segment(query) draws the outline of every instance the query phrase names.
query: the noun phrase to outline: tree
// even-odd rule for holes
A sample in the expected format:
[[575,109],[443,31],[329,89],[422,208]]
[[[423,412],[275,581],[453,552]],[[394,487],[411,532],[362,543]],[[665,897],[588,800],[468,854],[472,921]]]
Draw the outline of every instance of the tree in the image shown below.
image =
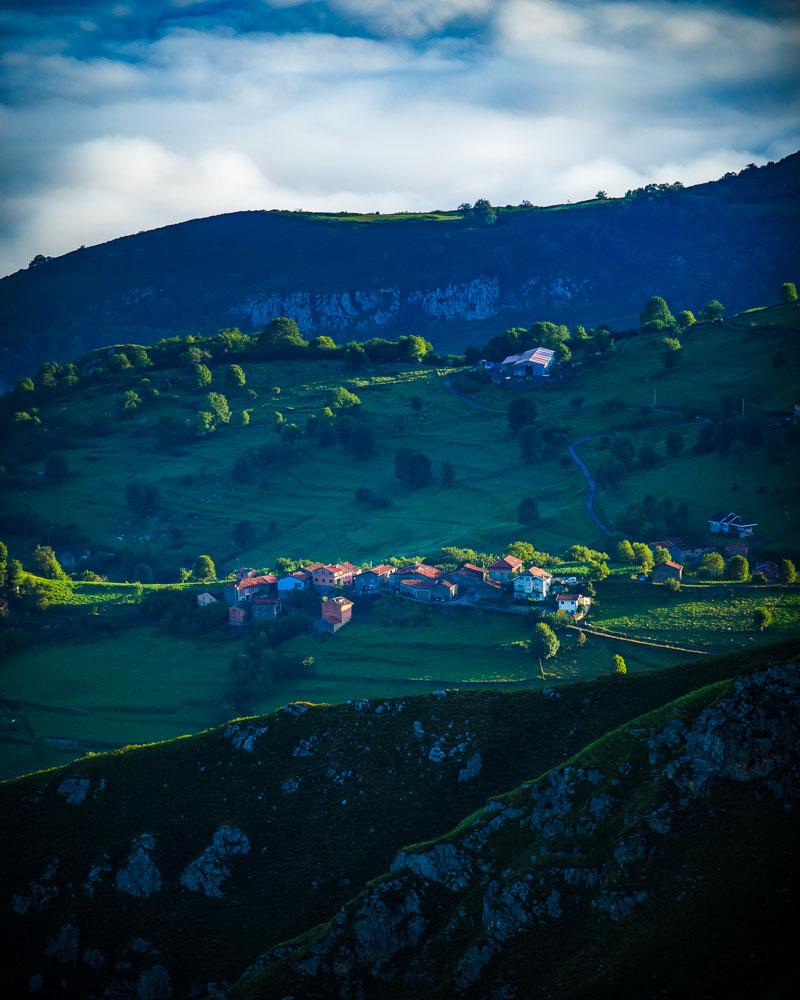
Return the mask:
[[230,364],[226,370],[225,377],[225,384],[228,389],[234,391],[239,388],[244,387],[246,383],[246,376],[242,367],[237,364]]
[[714,578],[718,578],[722,576],[725,568],[724,560],[721,554],[717,552],[709,552],[704,554],[699,565],[699,568],[702,575]]
[[131,415],[137,411],[141,405],[142,400],[139,394],[132,389],[128,389],[123,395],[121,403],[122,412],[127,415]]
[[652,549],[654,562],[655,565],[661,565],[671,560],[671,553],[666,547],[657,545]]
[[351,367],[355,369],[362,367],[367,363],[368,359],[367,353],[361,344],[357,342],[349,342],[344,349],[344,355],[346,360]]
[[706,304],[702,311],[701,316],[705,321],[714,322],[721,320],[724,312],[724,307],[720,301],[716,299],[711,299]]
[[361,406],[361,399],[355,394],[343,386],[339,386],[334,389],[330,390],[328,394],[328,406],[332,409],[354,409]]
[[214,562],[209,555],[204,554],[198,556],[195,562],[192,572],[192,578],[197,581],[206,582],[216,580],[216,570]]
[[787,584],[793,584],[797,582],[798,575],[795,565],[790,559],[782,559],[779,568],[779,578],[782,583]]
[[248,427],[251,421],[251,411],[246,409],[238,412],[236,415],[235,421],[237,425],[243,429],[244,428]]
[[508,405],[507,414],[507,424],[513,435],[516,435],[523,426],[530,425],[535,422],[537,414],[537,410],[535,402],[528,397],[518,397],[511,400]]
[[519,429],[518,436],[518,443],[521,459],[530,465],[534,460],[537,453],[537,443],[538,439],[536,427],[528,423]]
[[597,191],[595,198],[597,200],[608,200],[608,195],[606,191],[602,189]]
[[644,332],[657,332],[674,328],[675,322],[665,299],[660,296],[652,296],[647,302],[639,318],[640,330]]
[[633,465],[635,452],[635,445],[631,438],[623,435],[616,435],[612,441],[610,448],[611,454],[628,468]]
[[538,622],[534,628],[534,632],[531,647],[534,654],[543,659],[548,659],[554,657],[557,653],[560,647],[560,642],[552,628],[546,622]]
[[303,338],[299,327],[295,320],[287,317],[276,317],[267,325],[259,336],[258,341],[260,347],[265,348],[271,353],[284,354],[291,354],[297,350],[307,347],[307,343]]
[[6,586],[9,593],[17,593],[25,574],[24,568],[19,560],[13,559],[9,561],[6,577]]
[[249,548],[255,543],[256,537],[256,528],[253,522],[249,520],[243,520],[236,523],[232,531],[232,537],[238,548],[245,549]]
[[680,340],[673,337],[664,337],[662,341],[662,351],[660,356],[663,366],[668,370],[672,370],[677,366],[680,360],[682,347]]
[[577,636],[577,644],[580,649],[587,644],[587,636],[584,631],[580,630]]
[[538,520],[540,516],[540,512],[538,503],[533,497],[525,497],[519,502],[518,513],[518,523],[528,526],[535,524]]
[[481,198],[476,201],[472,209],[472,217],[479,225],[488,226],[495,224],[497,220],[497,211],[487,199]]
[[667,454],[670,458],[674,458],[680,455],[684,447],[684,438],[680,431],[672,430],[667,433],[665,440],[665,449]]
[[616,551],[617,555],[617,561],[623,564],[630,564],[634,562],[635,556],[633,547],[629,540],[622,540],[617,543]]
[[395,457],[395,472],[396,478],[411,488],[418,488],[428,485],[432,482],[432,467],[429,457],[421,453],[414,452],[405,448],[397,451]]
[[755,629],[760,632],[765,631],[773,621],[773,616],[771,611],[765,607],[758,607],[753,610],[753,624]]
[[61,452],[51,452],[45,457],[44,464],[44,472],[47,482],[53,485],[59,484],[65,481],[69,475],[69,466],[66,458]]
[[139,518],[151,515],[158,505],[160,497],[158,489],[152,484],[139,481],[130,481],[127,485],[125,491],[125,500],[132,513]]
[[615,674],[619,675],[623,675],[627,674],[627,667],[624,658],[619,654],[615,654],[613,658],[613,665]]
[[202,410],[197,412],[195,419],[195,435],[198,437],[205,437],[213,433],[216,429],[216,423],[213,412]]
[[734,555],[728,561],[725,572],[726,578],[735,581],[747,581],[750,576],[749,562],[743,555]]
[[208,394],[207,399],[210,411],[214,414],[215,420],[221,423],[229,423],[231,416],[231,411],[227,399],[223,394],[213,391]]
[[676,317],[677,323],[681,330],[685,331],[696,324],[697,320],[693,312],[687,309],[688,310],[682,310]]
[[50,579],[66,579],[67,576],[57,559],[54,551],[52,547],[43,545],[37,545],[33,551],[32,564],[37,575]]
[[0,540],[0,590],[2,590],[6,587],[8,576],[8,550],[6,544]]
[[784,282],[780,288],[780,294],[782,302],[789,304],[798,302],[798,293],[795,283],[791,282]]
[[336,350],[337,346],[334,340],[330,336],[320,335],[315,338],[310,342],[309,347],[320,352],[326,352]]
[[213,376],[211,370],[204,364],[200,363],[193,366],[191,374],[194,386],[198,389],[205,389],[211,384]]
[[669,578],[665,580],[663,585],[666,590],[672,593],[676,593],[680,592],[681,588],[681,581],[675,578]]
[[652,571],[654,564],[654,558],[651,549],[645,543],[635,542],[632,545],[635,560],[639,564],[641,573],[648,574]]
[[420,363],[434,351],[431,343],[422,337],[417,335],[399,337],[397,345],[399,359]]

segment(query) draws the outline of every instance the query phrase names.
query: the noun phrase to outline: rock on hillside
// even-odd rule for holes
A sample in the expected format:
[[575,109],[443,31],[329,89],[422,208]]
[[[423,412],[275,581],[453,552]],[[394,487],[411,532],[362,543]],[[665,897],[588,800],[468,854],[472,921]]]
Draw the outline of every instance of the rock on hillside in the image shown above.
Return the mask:
[[282,212],[242,212],[184,223],[138,234],[48,260],[0,280],[0,356],[7,379],[34,371],[43,360],[68,360],[93,348],[116,342],[150,343],[164,335],[210,332],[233,325],[252,330],[277,315],[293,316],[308,335],[329,334],[343,341],[413,331],[429,336],[438,350],[459,350],[504,327],[540,320],[631,325],[649,295],[663,293],[676,308],[697,308],[716,296],[731,310],[776,300],[778,285],[799,271],[794,211],[800,187],[800,153],[776,164],[670,194],[541,209],[501,211],[496,226],[480,227],[456,214],[439,221],[417,217],[391,221]]
[[285,946],[263,956],[233,991],[236,997],[476,997],[509,1000],[516,997],[679,996],[719,997],[765,995],[794,969],[797,877],[796,848],[800,823],[800,668],[791,664],[702,690],[610,735],[563,766],[492,801],[445,838],[398,852],[389,871],[294,949]]

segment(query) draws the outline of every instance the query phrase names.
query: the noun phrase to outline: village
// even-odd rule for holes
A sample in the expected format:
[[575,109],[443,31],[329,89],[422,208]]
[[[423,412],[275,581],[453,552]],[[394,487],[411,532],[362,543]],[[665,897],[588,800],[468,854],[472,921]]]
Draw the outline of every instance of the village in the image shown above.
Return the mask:
[[198,606],[205,607],[223,600],[228,608],[228,624],[234,627],[275,619],[285,605],[295,602],[300,594],[314,593],[320,597],[319,618],[314,621],[314,630],[323,634],[334,634],[351,620],[355,598],[366,598],[389,594],[408,600],[428,603],[489,606],[511,601],[533,602],[576,619],[585,617],[592,599],[581,592],[576,576],[559,577],[537,566],[525,567],[522,559],[506,554],[486,568],[467,562],[450,571],[421,562],[398,567],[386,564],[362,568],[346,561],[334,564],[310,564],[280,578],[248,567],[239,567],[220,595],[209,591],[197,595]]
[[[239,567],[220,591],[207,590],[196,596],[198,607],[207,607],[223,602],[228,608],[228,624],[235,628],[276,619],[286,607],[297,605],[302,594],[307,608],[309,594],[320,598],[312,628],[320,635],[334,634],[351,621],[357,599],[391,595],[401,599],[429,604],[523,610],[528,605],[563,616],[572,623],[585,619],[591,609],[593,588],[588,579],[573,575],[559,575],[507,553],[485,567],[468,561],[448,570],[424,562],[359,566],[348,561],[327,564],[311,562],[281,577],[249,567]],[[686,565],[696,565],[707,553],[717,551],[713,546],[688,544],[678,537],[649,542],[648,548],[670,554],[637,579],[655,584],[681,585]],[[709,534],[729,536],[732,540],[722,547],[724,558],[747,557],[756,526],[732,511],[707,519]],[[778,578],[778,565],[767,560],[753,567],[769,583]]]

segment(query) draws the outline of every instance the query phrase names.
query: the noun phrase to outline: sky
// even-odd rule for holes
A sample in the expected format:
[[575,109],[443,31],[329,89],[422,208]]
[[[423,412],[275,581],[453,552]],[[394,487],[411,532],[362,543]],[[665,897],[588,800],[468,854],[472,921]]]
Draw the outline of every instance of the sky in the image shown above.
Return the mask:
[[0,1],[0,275],[22,268],[38,253],[50,255],[178,221],[242,209],[389,211],[450,208],[484,196],[495,204],[549,204],[592,197],[600,188],[615,196],[648,182],[710,180],[749,164],[776,160],[800,148],[800,5],[782,0],[699,2],[695,0],[400,0],[159,0],[92,3],[61,0]]

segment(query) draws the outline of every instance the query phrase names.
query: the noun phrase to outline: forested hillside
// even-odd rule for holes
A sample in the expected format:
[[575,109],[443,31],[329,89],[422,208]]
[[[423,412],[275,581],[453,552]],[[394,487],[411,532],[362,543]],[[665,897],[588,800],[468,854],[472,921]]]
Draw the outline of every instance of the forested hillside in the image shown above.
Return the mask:
[[0,367],[5,387],[46,360],[65,360],[102,344],[133,341],[148,344],[165,335],[210,332],[229,325],[254,330],[278,314],[296,318],[307,335],[329,334],[341,342],[376,335],[416,332],[426,335],[438,350],[460,350],[502,327],[544,319],[566,322],[633,324],[644,299],[658,292],[681,308],[698,308],[714,295],[733,310],[772,300],[775,286],[797,273],[799,260],[796,222],[800,153],[779,162],[684,190],[679,184],[651,185],[619,199],[601,198],[576,205],[541,208],[525,205],[385,217],[252,211],[203,219],[129,236],[53,259],[37,258],[29,268],[0,280]]

